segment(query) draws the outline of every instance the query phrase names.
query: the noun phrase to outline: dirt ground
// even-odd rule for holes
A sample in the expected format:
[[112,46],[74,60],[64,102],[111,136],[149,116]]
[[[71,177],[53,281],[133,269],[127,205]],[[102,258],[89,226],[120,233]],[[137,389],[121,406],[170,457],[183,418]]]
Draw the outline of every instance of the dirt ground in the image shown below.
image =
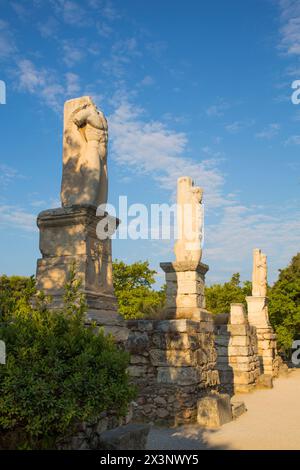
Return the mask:
[[288,377],[282,377],[274,381],[274,389],[258,390],[252,393],[237,396],[246,403],[247,412],[236,420],[231,422],[216,430],[206,430],[195,425],[169,429],[153,427],[149,434],[147,450],[173,450],[214,449],[247,450],[251,449],[264,450],[278,449],[300,450],[300,369],[291,371]]

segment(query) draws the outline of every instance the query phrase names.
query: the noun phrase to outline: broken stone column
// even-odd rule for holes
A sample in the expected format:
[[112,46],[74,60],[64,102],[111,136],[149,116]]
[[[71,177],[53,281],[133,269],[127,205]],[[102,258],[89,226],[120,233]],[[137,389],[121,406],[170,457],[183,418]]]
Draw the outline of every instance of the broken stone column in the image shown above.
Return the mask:
[[232,367],[233,377],[234,393],[249,392],[255,387],[256,381],[260,373],[259,361],[257,356],[258,350],[255,327],[249,325],[243,304],[231,303],[230,322],[228,329],[230,336],[228,350],[228,364]]
[[258,354],[260,361],[261,370],[263,374],[277,375],[278,362],[278,358],[276,342],[276,336],[269,321],[267,290],[267,257],[258,249],[254,249],[253,254],[252,296],[246,297],[248,314],[248,320],[250,325],[255,327],[258,341]]
[[175,245],[176,262],[163,263],[159,264],[166,274],[166,305],[165,312],[167,318],[180,318],[191,319],[201,321],[211,321],[211,317],[205,309],[205,297],[204,293],[205,283],[205,275],[209,267],[201,262],[202,251],[201,246],[203,223],[202,200],[202,189],[194,186],[192,179],[188,177],[180,177],[177,183],[177,225],[178,239]]

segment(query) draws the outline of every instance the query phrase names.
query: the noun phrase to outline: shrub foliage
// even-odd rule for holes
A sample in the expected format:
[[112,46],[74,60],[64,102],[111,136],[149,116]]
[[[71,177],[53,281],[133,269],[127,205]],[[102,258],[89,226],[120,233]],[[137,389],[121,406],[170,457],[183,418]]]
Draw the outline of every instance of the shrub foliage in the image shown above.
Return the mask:
[[70,279],[66,286],[65,295],[65,303],[63,311],[51,312],[46,308],[46,299],[37,299],[35,307],[31,307],[27,299],[21,296],[6,309],[6,317],[0,326],[0,339],[5,340],[7,352],[7,364],[0,367],[0,447],[25,448],[41,448],[54,447],[58,439],[72,434],[78,423],[93,421],[102,411],[115,411],[119,416],[125,413],[129,402],[134,396],[134,388],[130,385],[126,369],[128,365],[128,355],[116,347],[112,337],[105,336],[95,325],[84,326],[84,317],[86,308],[84,299],[79,293],[79,284],[76,280],[74,272],[71,272]]

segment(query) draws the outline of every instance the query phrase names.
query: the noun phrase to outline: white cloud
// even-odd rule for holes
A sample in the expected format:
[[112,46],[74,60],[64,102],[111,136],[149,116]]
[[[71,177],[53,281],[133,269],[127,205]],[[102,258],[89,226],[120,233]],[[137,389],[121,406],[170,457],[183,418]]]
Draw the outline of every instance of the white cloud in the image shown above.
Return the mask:
[[300,145],[300,135],[294,135],[290,136],[285,142],[284,141],[285,145]]
[[17,70],[15,74],[17,81],[17,86],[20,90],[37,96],[48,106],[56,112],[60,112],[66,97],[70,97],[80,92],[79,77],[73,73],[66,73],[60,81],[52,70],[44,68],[39,68],[31,61],[27,59],[23,59],[18,61],[17,62]]
[[17,179],[23,179],[26,177],[25,176],[19,173],[19,171],[5,164],[0,164],[0,186],[5,186]]
[[146,75],[141,81],[140,84],[144,86],[150,86],[154,84],[155,82],[155,80],[150,75]]
[[17,50],[13,34],[12,35],[11,29],[9,24],[3,20],[0,19],[0,60],[3,59],[7,59],[11,57],[16,51]]
[[11,228],[18,229],[28,231],[37,231],[36,222],[36,215],[32,214],[17,206],[11,205],[0,205],[0,226],[9,227],[13,227]]
[[290,55],[300,55],[300,5],[298,0],[279,0],[279,5],[281,17],[281,27],[280,29],[281,39],[279,47],[285,54]]
[[84,50],[81,48],[73,44],[73,41],[64,41],[62,46],[63,50],[63,60],[65,64],[69,67],[71,67],[82,61],[85,55]]
[[210,117],[220,117],[224,115],[225,110],[226,110],[230,107],[229,104],[222,99],[220,99],[217,103],[212,105],[206,109],[206,114]]
[[280,128],[280,125],[277,123],[271,123],[264,129],[260,132],[256,133],[255,136],[260,139],[265,139],[269,140],[276,136],[279,132]]
[[67,73],[65,74],[66,80],[66,92],[67,96],[69,96],[73,97],[79,94],[81,88],[80,85],[80,78],[77,74],[71,73]]
[[222,217],[218,222],[205,227],[205,237],[204,254],[205,258],[214,268],[212,275],[220,276],[219,265],[222,264],[222,270],[227,272],[227,278],[230,273],[240,271],[249,279],[251,274],[252,262],[252,249],[256,247],[263,249],[268,254],[270,277],[272,283],[276,277],[277,270],[287,264],[291,258],[299,250],[300,240],[300,214],[298,209],[288,210],[284,207],[277,207],[274,215],[274,208],[264,208],[260,209],[256,207],[233,206],[225,208]]
[[249,120],[247,121],[235,121],[225,126],[225,130],[229,133],[234,134],[236,134],[247,128],[248,128],[254,125],[254,120]]
[[109,118],[109,126],[112,143],[112,150],[113,156],[119,164],[129,166],[131,170],[139,174],[149,174],[165,188],[173,192],[176,187],[177,178],[185,174],[193,177],[199,185],[204,186],[206,203],[211,206],[221,206],[227,203],[221,194],[223,183],[223,177],[221,172],[218,168],[216,158],[205,158],[197,162],[185,156],[187,144],[187,137],[184,133],[171,130],[162,123],[157,121],[146,122],[143,118],[143,111],[134,107],[124,100]]

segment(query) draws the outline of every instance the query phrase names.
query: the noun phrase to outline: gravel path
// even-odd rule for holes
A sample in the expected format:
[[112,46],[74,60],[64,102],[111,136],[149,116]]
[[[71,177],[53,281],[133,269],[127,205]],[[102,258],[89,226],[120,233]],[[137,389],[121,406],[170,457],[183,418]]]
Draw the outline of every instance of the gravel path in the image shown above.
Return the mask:
[[300,369],[291,371],[288,377],[283,377],[275,380],[273,389],[255,391],[254,393],[239,396],[245,403],[248,411],[237,420],[227,424],[217,430],[206,430],[195,425],[169,429],[153,427],[148,438],[148,450],[176,450],[220,449],[243,450],[255,449],[264,450],[278,449],[300,450]]

